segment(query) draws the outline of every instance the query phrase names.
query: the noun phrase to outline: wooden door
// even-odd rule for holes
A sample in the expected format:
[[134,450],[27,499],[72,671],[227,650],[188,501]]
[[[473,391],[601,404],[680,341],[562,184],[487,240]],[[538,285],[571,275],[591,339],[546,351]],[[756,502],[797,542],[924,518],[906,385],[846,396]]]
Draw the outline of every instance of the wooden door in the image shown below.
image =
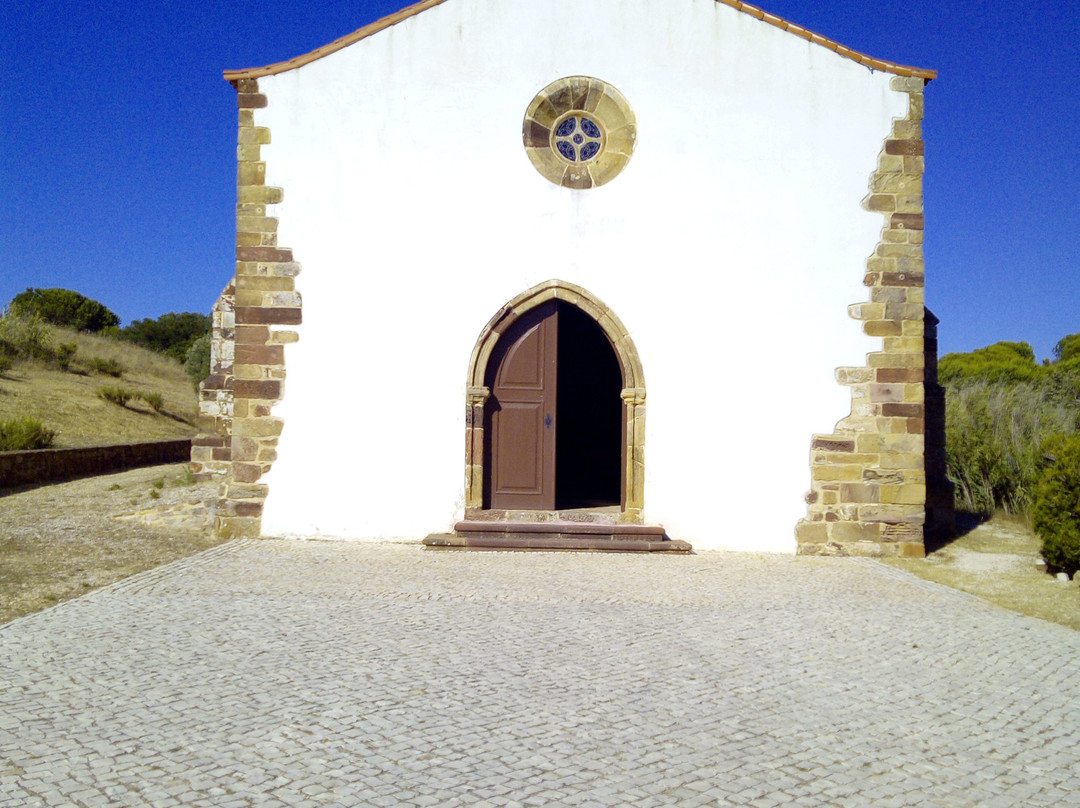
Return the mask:
[[525,314],[501,337],[489,362],[488,383],[492,392],[488,402],[486,431],[489,454],[489,507],[495,509],[551,510],[555,507],[555,474],[558,331],[558,311],[554,300]]

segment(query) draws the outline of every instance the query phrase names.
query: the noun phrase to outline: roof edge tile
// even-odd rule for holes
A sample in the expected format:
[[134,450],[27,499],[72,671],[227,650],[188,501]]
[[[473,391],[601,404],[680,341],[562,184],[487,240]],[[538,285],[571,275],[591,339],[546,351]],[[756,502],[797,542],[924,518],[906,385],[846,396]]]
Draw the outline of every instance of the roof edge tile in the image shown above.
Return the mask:
[[922,78],[928,81],[937,77],[936,70],[913,67],[875,58],[847,47],[837,42],[768,12],[756,6],[737,0],[714,0],[802,38],[833,51],[842,56],[874,69],[902,76]]
[[225,81],[233,82],[286,72],[317,60],[445,2],[447,0],[423,0],[384,17],[355,31],[307,53],[289,60],[261,67],[224,71]]
[[[285,72],[308,64],[445,2],[447,0],[422,0],[365,26],[326,45],[289,60],[261,67],[224,71],[224,79],[232,83],[245,79],[252,79]],[[907,77],[917,77],[928,81],[937,77],[937,71],[898,64],[875,58],[849,48],[837,42],[740,0],[715,0],[715,2],[728,6],[768,24],[798,36],[872,69]]]

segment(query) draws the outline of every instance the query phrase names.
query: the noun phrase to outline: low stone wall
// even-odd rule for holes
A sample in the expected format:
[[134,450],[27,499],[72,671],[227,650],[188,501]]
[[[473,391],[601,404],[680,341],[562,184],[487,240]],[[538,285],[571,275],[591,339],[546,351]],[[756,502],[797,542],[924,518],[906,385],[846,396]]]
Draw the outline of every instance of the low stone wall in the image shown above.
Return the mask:
[[0,489],[30,484],[59,481],[82,476],[90,476],[139,467],[190,461],[192,439],[182,439],[133,444],[124,444],[66,449],[48,449],[28,451],[0,452]]

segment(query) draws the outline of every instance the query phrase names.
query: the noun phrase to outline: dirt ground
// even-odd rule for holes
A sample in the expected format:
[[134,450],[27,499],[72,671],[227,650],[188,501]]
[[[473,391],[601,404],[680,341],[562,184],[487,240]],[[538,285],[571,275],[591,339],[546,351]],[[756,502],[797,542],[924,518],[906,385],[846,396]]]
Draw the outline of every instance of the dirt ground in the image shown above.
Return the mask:
[[140,469],[50,485],[0,492],[0,623],[46,608],[136,573],[198,552],[222,542],[209,532],[209,509],[218,494],[216,483],[191,483],[184,463]]
[[1037,569],[1041,556],[1041,543],[1023,520],[1001,516],[984,521],[976,517],[958,515],[958,537],[933,550],[923,559],[891,559],[886,562],[923,578],[974,594],[1004,608],[1080,630],[1080,580],[1059,581],[1057,577]]
[[[43,609],[147,569],[184,557],[222,542],[210,533],[211,509],[217,495],[217,483],[192,483],[184,464],[174,464],[13,491],[0,491],[0,623]],[[1040,542],[1023,522],[998,517],[984,522],[970,518],[960,520],[960,536],[930,553],[926,559],[894,559],[886,562],[920,577],[972,593],[1005,608],[1080,630],[1080,581],[1063,582],[1035,567],[1040,558]]]

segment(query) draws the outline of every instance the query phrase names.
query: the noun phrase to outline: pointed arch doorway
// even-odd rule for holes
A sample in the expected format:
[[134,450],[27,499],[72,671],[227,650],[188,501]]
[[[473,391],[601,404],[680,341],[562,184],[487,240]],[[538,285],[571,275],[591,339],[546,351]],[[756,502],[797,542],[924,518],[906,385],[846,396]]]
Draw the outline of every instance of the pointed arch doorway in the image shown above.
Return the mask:
[[643,495],[645,388],[639,356],[625,327],[604,303],[579,286],[552,279],[518,296],[501,309],[483,329],[470,359],[466,428],[466,519],[499,519],[511,511],[533,512],[537,521],[551,520],[563,511],[606,506],[610,522],[641,524]]
[[484,508],[491,510],[566,510],[608,508],[622,505],[623,441],[622,373],[616,354],[600,327],[575,305],[550,299],[519,317],[499,339],[485,369],[485,385],[490,391],[484,410]]

